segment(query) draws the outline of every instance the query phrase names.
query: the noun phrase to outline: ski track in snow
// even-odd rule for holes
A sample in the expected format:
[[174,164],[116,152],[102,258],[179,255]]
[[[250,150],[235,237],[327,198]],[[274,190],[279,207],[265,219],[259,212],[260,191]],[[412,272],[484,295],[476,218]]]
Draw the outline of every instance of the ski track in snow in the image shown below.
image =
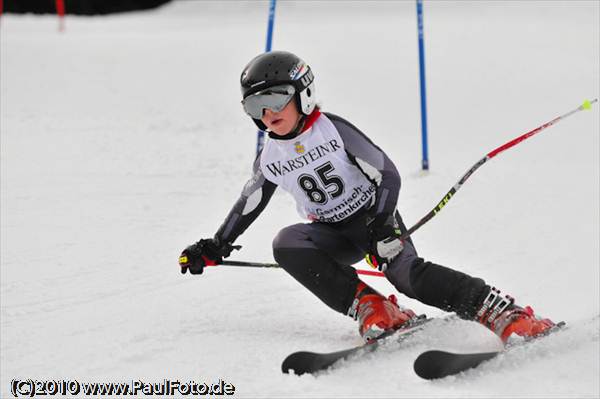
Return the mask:
[[[360,344],[355,322],[331,311],[282,271],[223,267],[208,270],[201,276],[180,275],[176,262],[179,253],[188,243],[214,234],[248,178],[255,144],[255,129],[239,107],[238,75],[246,62],[262,49],[268,5],[262,2],[175,2],[155,11],[97,18],[67,17],[65,33],[58,34],[56,17],[3,15],[0,28],[1,196],[0,397],[8,397],[12,378],[158,382],[165,378],[211,382],[221,378],[235,385],[238,397],[599,397],[600,353],[599,108],[573,116],[482,166],[441,213],[414,235],[421,256],[482,278],[549,318],[567,321],[568,328],[541,341],[515,349],[463,374],[431,382],[417,378],[411,364],[421,351],[434,348],[463,351],[496,349],[499,340],[474,322],[438,320],[405,344],[341,364],[315,376],[281,375],[280,364],[287,355],[297,350],[332,351]],[[599,2],[425,2],[425,20],[431,171],[426,177],[416,171],[420,162],[420,123],[414,2],[285,2],[278,4],[273,48],[294,50],[312,65],[323,108],[352,120],[392,157],[404,179],[398,207],[408,225],[425,214],[472,164],[493,148],[599,95],[600,21]],[[238,241],[244,248],[231,258],[271,262],[271,239],[281,227],[298,222],[292,198],[278,191],[263,214]],[[445,314],[398,294],[401,303],[431,317]],[[369,283],[386,294],[394,292],[388,282],[367,277]]]

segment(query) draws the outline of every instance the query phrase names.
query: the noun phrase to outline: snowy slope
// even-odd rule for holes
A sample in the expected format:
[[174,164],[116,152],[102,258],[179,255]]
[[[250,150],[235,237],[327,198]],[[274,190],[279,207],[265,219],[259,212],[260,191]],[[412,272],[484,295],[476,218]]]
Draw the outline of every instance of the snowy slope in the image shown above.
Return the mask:
[[[1,230],[0,396],[8,397],[12,378],[66,378],[84,381],[161,381],[163,377],[212,382],[220,378],[234,384],[239,397],[525,397],[599,397],[600,263],[600,121],[598,108],[573,116],[484,165],[440,214],[413,236],[421,256],[483,278],[554,320],[565,320],[570,328],[555,336],[499,358],[467,374],[434,382],[421,381],[412,371],[412,360],[425,348],[488,349],[498,346],[496,339],[476,324],[459,321],[418,336],[408,348],[370,357],[315,377],[281,375],[280,363],[289,352],[304,349],[331,351],[359,343],[355,322],[331,311],[281,270],[218,268],[199,276],[180,275],[176,261],[182,247],[215,233],[248,177],[253,157],[256,130],[240,109],[238,76],[246,62],[263,49],[268,2],[196,2],[176,2],[156,11],[103,18],[68,18],[66,33],[59,34],[55,17],[3,15],[0,28]],[[571,109],[600,93],[600,5],[596,1],[425,2],[431,173],[421,176],[415,3],[411,2],[285,2],[278,3],[274,48],[295,51],[313,67],[323,108],[351,119],[393,158],[404,179],[398,207],[409,225],[429,211],[465,171],[489,150]],[[231,258],[271,262],[271,239],[281,227],[298,221],[291,198],[278,192],[259,220],[238,241],[245,248]],[[444,313],[400,296],[400,302],[433,316]],[[387,294],[394,292],[388,282],[370,277],[368,281]]]

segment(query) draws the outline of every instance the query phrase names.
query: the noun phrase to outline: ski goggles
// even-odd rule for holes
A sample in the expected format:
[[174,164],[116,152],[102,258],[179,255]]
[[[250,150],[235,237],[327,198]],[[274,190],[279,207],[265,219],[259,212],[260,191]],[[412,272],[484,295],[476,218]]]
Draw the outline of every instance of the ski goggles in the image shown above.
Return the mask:
[[274,86],[252,94],[241,101],[245,112],[254,119],[261,119],[263,115],[264,109],[268,108],[275,112],[281,112],[286,105],[290,102],[296,92],[294,86],[288,84],[284,85]]

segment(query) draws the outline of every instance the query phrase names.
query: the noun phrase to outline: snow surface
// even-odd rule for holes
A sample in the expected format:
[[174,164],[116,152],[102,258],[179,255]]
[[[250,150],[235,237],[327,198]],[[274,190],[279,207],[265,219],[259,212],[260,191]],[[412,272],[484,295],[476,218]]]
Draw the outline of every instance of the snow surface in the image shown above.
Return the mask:
[[[238,79],[244,64],[263,49],[268,2],[176,2],[155,11],[106,17],[68,17],[62,35],[55,16],[1,16],[1,397],[8,397],[12,378],[158,382],[167,377],[211,382],[221,378],[235,385],[238,397],[598,397],[600,368],[599,224],[600,218],[599,107],[574,115],[484,165],[439,215],[413,236],[422,257],[483,278],[549,318],[568,322],[568,330],[500,357],[465,374],[433,382],[422,381],[412,372],[412,361],[422,349],[439,348],[467,350],[496,348],[497,339],[477,324],[460,321],[435,325],[404,349],[380,353],[313,377],[282,375],[280,365],[285,356],[296,350],[333,351],[360,343],[355,322],[328,309],[282,270],[223,267],[209,270],[201,276],[180,275],[176,261],[181,249],[197,239],[212,236],[236,199],[252,168],[256,129],[240,109]],[[278,4],[273,48],[295,51],[313,67],[322,108],[351,119],[393,158],[404,178],[398,206],[409,226],[427,213],[474,162],[499,145],[574,108],[600,93],[600,3],[596,1],[425,2],[425,20],[431,173],[420,175],[420,123],[415,2],[283,2]],[[278,192],[263,215],[237,242],[245,247],[231,259],[272,262],[271,239],[281,227],[298,222],[291,197]],[[398,295],[402,304],[435,317],[444,313]],[[366,276],[366,280],[388,295],[393,287],[383,279]]]

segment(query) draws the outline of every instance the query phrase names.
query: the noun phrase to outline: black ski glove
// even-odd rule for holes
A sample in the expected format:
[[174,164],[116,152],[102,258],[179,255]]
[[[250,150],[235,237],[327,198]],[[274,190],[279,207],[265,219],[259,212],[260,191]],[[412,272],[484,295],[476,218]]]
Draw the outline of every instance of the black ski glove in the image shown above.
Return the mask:
[[213,238],[214,239],[202,239],[183,250],[179,258],[179,264],[181,268],[181,273],[185,274],[189,268],[190,274],[202,274],[203,270],[206,265],[216,265],[221,263],[223,259],[229,256],[234,249],[239,250],[241,246],[234,246],[229,243],[220,244],[218,240]]
[[384,272],[387,268],[389,263],[393,261],[400,253],[404,247],[403,241],[400,240],[401,232],[400,228],[393,214],[386,217],[380,215],[368,224],[368,228],[370,236],[370,247],[369,252],[365,257],[368,264],[372,267]]

